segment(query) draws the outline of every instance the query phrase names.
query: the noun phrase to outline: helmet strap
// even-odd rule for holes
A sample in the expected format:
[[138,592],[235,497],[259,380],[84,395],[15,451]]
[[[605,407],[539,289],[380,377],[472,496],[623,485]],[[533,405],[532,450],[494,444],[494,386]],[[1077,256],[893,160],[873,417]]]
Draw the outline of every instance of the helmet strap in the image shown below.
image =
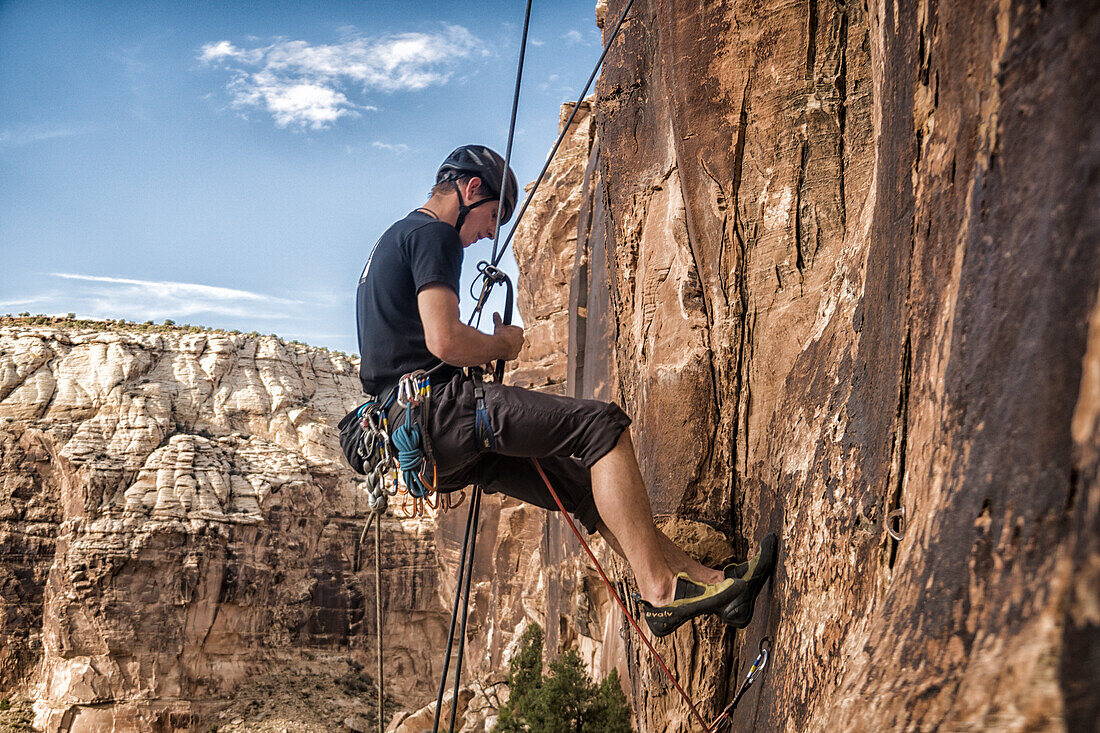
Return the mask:
[[473,209],[483,204],[497,200],[490,197],[475,202],[471,204],[466,204],[457,181],[451,180],[452,184],[458,197],[459,205],[459,213],[455,225],[455,229],[460,232],[465,219],[468,213]]

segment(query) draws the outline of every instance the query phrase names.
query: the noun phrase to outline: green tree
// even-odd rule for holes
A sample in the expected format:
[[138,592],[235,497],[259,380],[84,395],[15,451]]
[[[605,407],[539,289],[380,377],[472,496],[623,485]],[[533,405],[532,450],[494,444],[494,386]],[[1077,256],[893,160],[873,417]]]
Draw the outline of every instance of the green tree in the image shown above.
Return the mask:
[[630,709],[621,689],[617,672],[613,670],[610,675],[598,684],[594,684],[587,676],[579,653],[572,649],[550,663],[548,676],[542,675],[543,631],[537,624],[533,624],[524,632],[518,654],[512,660],[508,676],[509,702],[501,711],[493,733],[629,733],[632,729],[630,722]]

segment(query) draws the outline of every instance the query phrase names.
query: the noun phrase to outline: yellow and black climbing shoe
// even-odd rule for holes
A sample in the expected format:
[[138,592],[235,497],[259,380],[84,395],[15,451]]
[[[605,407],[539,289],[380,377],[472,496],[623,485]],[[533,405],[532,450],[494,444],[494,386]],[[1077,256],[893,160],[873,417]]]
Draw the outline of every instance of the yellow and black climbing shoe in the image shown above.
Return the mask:
[[722,608],[719,613],[720,618],[726,623],[736,628],[745,628],[751,620],[757,596],[774,570],[777,547],[777,539],[775,533],[770,533],[761,540],[757,554],[746,562],[728,564],[722,569],[727,579],[739,579],[745,583],[744,591]]
[[688,620],[709,612],[716,612],[746,592],[746,584],[742,579],[728,578],[717,584],[708,585],[694,581],[685,573],[680,573],[676,579],[676,588],[673,601],[668,605],[655,606],[637,597],[642,615],[653,634],[658,637],[663,637],[671,633]]

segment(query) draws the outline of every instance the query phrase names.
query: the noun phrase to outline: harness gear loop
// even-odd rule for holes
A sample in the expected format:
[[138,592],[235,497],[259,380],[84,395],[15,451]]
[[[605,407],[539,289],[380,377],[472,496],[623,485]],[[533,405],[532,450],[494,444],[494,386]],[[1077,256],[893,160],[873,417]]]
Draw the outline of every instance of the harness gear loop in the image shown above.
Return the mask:
[[[414,498],[423,499],[437,490],[437,467],[431,452],[430,434],[427,428],[430,407],[431,385],[427,373],[422,369],[402,376],[398,383],[397,394],[397,404],[405,407],[405,420],[393,432],[390,437],[397,452],[397,460],[407,490]],[[426,460],[432,465],[432,481],[428,482],[425,477]],[[434,509],[435,505],[429,502],[429,506]]]
[[[465,491],[458,491],[456,492],[445,492],[441,494],[441,499],[444,503],[443,507],[444,511],[448,511],[461,505],[465,499]],[[457,500],[450,498],[456,494],[457,494]]]
[[374,396],[368,395],[368,400],[358,408],[357,415],[361,432],[361,436],[355,450],[362,463],[362,471],[364,478],[361,482],[361,486],[367,494],[371,510],[375,512],[385,512],[387,497],[396,493],[396,486],[393,490],[387,489],[386,474],[393,461],[393,454],[389,435],[385,409]]

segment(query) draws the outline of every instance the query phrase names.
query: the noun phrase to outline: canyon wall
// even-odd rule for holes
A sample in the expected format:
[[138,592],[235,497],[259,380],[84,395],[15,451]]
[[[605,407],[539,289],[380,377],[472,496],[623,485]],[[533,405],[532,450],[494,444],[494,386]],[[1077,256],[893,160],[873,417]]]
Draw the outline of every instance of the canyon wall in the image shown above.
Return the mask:
[[[530,339],[510,383],[620,402],[634,418],[632,432],[655,511],[663,528],[708,563],[732,549],[745,556],[768,530],[780,535],[780,563],[743,632],[703,618],[656,643],[705,716],[727,704],[763,638],[772,640],[772,663],[733,715],[735,730],[1092,730],[1100,714],[1100,137],[1097,121],[1100,11],[1094,3],[778,2],[680,3],[636,0],[597,83],[516,237],[520,307]],[[240,334],[6,324],[0,333],[0,685],[35,700],[36,723],[45,731],[237,729],[266,714],[296,730],[322,730],[373,705],[373,534],[363,535],[366,501],[337,451],[334,424],[361,399],[353,363],[340,355]],[[558,517],[491,495],[483,506],[468,637],[466,730],[483,729],[514,641],[531,620],[545,626],[549,653],[577,646],[597,676],[619,666],[642,731],[694,731],[687,708],[632,636]],[[406,710],[434,699],[466,506],[437,518],[385,520],[386,685]],[[628,593],[628,571],[597,542],[597,550]],[[605,35],[624,3],[597,6]]]
[[[743,554],[768,530],[780,535],[780,563],[749,627],[738,634],[705,620],[659,644],[706,715],[728,702],[763,636],[774,644],[770,670],[740,703],[733,721],[736,730],[1089,730],[1100,717],[1100,485],[1098,481],[1100,221],[1100,86],[1092,52],[1100,41],[1100,7],[1075,2],[743,2],[684,4],[666,0],[637,0],[605,64],[593,106],[594,142],[583,186],[570,295],[567,387],[572,394],[618,399],[634,417],[633,433],[655,510],[673,531],[692,522],[722,531]],[[644,731],[693,729],[687,710],[636,640],[627,641],[634,703]],[[600,8],[605,36],[624,2]]]
[[[211,722],[230,726],[269,717],[302,730],[327,730],[352,713],[373,714],[374,693],[363,667],[374,668],[373,535],[361,536],[369,511],[365,496],[339,453],[334,424],[361,400],[355,366],[344,356],[263,337],[166,329],[163,333],[7,324],[0,329],[0,443],[3,477],[0,510],[0,685],[6,697],[18,691],[34,701],[36,726],[47,731],[206,730]],[[391,694],[402,701],[432,697],[448,615],[436,589],[439,569],[433,520],[385,519],[384,606],[392,623],[383,636]]]

